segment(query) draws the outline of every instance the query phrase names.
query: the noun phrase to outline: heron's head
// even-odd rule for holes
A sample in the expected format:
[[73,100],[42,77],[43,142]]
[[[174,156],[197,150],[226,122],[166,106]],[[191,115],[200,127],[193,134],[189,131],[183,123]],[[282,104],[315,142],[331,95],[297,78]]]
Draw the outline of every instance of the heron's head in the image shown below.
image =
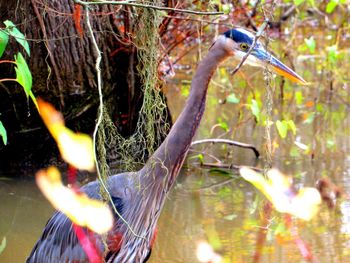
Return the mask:
[[[304,85],[308,83],[295,72],[269,53],[263,46],[261,42],[257,41],[252,51],[245,61],[246,64],[253,66],[264,67],[268,65],[277,73],[284,76],[292,81]],[[237,59],[241,60],[244,55],[248,52],[250,48],[253,43],[255,36],[250,32],[244,29],[240,28],[237,28],[226,31],[218,40],[223,43],[225,48],[229,53],[230,55]]]

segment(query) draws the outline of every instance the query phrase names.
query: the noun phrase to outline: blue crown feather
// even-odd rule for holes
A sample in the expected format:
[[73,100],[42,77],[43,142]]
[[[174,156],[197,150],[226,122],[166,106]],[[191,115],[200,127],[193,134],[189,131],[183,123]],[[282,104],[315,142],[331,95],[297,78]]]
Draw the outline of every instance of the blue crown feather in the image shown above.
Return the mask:
[[244,29],[240,28],[234,28],[236,29],[232,29],[225,32],[224,35],[229,38],[230,38],[237,43],[246,43],[250,45],[252,45],[254,39],[254,35],[248,31]]

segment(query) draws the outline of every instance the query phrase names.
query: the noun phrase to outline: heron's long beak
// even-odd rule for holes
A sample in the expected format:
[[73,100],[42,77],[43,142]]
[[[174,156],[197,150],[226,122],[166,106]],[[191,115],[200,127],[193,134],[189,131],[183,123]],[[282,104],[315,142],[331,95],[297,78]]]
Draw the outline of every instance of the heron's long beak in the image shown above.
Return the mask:
[[309,84],[304,79],[291,69],[276,58],[273,56],[268,52],[262,49],[255,49],[257,50],[253,50],[252,54],[254,55],[261,61],[269,64],[275,72],[287,78],[292,81],[301,85],[305,85]]

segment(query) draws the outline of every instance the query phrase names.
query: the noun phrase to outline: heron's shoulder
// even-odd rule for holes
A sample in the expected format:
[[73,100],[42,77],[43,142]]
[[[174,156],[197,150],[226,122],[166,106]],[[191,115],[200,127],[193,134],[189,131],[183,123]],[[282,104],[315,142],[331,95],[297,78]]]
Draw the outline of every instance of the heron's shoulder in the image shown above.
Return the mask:
[[122,173],[110,176],[107,180],[106,184],[103,186],[98,180],[93,181],[83,186],[81,190],[85,193],[91,198],[96,199],[101,199],[101,185],[103,189],[105,185],[108,190],[109,194],[114,198],[119,198],[123,200],[129,200],[135,191],[135,187],[139,179],[139,172],[125,172],[127,173]]
[[135,190],[135,181],[138,177],[138,173],[136,172],[125,172],[127,173],[122,173],[114,175],[109,178],[107,182],[108,186],[107,186],[111,195],[116,197],[120,197],[123,199],[129,199],[132,194]]

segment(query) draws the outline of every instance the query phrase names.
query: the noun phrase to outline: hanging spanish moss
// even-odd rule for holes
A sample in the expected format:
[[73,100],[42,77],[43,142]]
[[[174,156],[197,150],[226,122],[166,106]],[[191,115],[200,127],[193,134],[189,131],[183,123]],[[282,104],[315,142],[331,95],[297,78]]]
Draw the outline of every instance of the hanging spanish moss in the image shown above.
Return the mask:
[[[136,68],[142,84],[143,95],[143,101],[135,131],[133,135],[128,138],[124,138],[118,131],[109,114],[109,105],[104,105],[103,110],[103,119],[98,132],[98,138],[97,149],[100,166],[101,177],[105,180],[113,173],[119,172],[134,171],[141,166],[144,162],[155,150],[165,136],[169,128],[166,111],[166,104],[159,88],[159,82],[157,70],[159,46],[159,37],[158,30],[161,19],[157,11],[149,9],[138,9],[137,18],[134,27],[133,45],[136,47],[138,64]],[[161,0],[154,4],[161,4]]]

